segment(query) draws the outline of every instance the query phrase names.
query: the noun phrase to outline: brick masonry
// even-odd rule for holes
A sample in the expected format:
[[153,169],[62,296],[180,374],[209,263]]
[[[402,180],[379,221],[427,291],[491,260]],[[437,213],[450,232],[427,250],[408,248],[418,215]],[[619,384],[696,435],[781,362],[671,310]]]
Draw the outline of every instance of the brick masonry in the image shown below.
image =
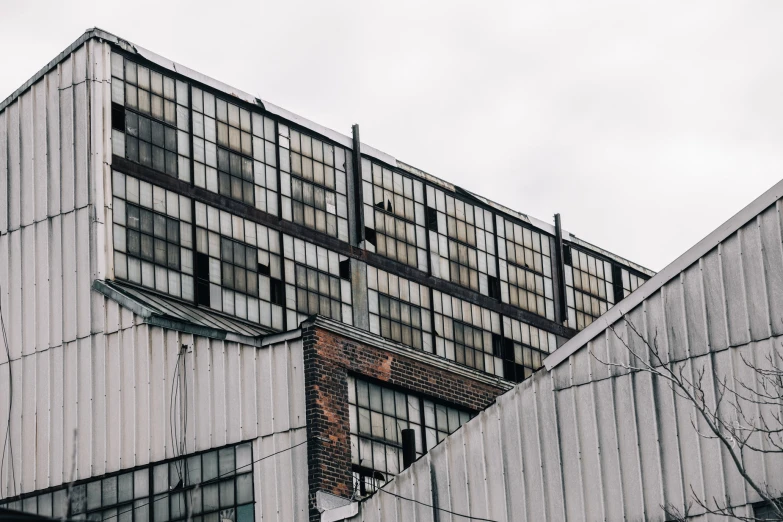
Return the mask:
[[312,324],[302,329],[304,360],[308,448],[309,515],[312,522],[320,520],[315,501],[315,493],[320,490],[346,498],[352,495],[352,483],[348,392],[347,379],[349,375],[364,376],[475,411],[484,409],[506,390],[393,353],[348,338]]

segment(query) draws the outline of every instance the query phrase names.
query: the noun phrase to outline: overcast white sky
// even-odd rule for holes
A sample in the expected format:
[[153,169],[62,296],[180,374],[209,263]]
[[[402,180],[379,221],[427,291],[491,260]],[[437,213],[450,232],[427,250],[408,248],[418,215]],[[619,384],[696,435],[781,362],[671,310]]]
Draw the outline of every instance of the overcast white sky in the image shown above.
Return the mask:
[[564,228],[591,242],[658,271],[781,178],[783,170],[783,1],[701,1],[518,0],[506,2],[336,1],[36,1],[0,0],[0,100],[6,97],[89,27],[97,26],[169,58],[348,135],[352,123],[360,123],[362,140],[412,165],[513,208],[550,222],[555,211],[562,213]]

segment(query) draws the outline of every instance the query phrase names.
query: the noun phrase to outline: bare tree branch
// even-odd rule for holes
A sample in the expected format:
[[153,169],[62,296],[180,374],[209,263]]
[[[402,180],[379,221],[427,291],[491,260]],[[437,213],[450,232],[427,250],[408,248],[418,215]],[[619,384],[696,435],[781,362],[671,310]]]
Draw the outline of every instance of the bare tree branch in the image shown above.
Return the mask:
[[[696,364],[695,358],[676,362],[663,355],[658,344],[657,328],[650,342],[626,316],[624,320],[626,331],[640,340],[643,349],[634,348],[630,340],[616,331],[613,325],[608,327],[630,356],[627,362],[605,361],[591,351],[591,356],[606,366],[632,372],[644,372],[666,382],[675,395],[693,406],[695,413],[691,418],[692,427],[699,437],[717,441],[732,461],[736,470],[746,485],[751,489],[769,506],[776,520],[783,520],[783,500],[780,492],[757,480],[746,466],[749,455],[783,454],[783,353],[776,346],[765,357],[766,364],[763,368],[740,354],[744,366],[753,376],[750,380],[719,375],[715,368]],[[686,520],[694,504],[705,513],[750,522],[761,520],[745,514],[746,505],[735,506],[729,498],[703,498],[691,487],[692,501],[681,507],[668,504],[661,506],[669,520]]]

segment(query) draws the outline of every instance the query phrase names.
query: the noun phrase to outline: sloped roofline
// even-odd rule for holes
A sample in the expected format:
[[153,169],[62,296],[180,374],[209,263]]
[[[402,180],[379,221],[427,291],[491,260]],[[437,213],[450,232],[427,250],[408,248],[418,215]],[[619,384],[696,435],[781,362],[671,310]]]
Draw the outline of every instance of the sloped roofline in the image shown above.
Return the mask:
[[783,197],[783,180],[781,180],[668,265],[636,290],[609,310],[547,357],[542,364],[550,371],[564,361],[594,338],[636,307],[670,281],[713,249],[719,244],[767,208]]

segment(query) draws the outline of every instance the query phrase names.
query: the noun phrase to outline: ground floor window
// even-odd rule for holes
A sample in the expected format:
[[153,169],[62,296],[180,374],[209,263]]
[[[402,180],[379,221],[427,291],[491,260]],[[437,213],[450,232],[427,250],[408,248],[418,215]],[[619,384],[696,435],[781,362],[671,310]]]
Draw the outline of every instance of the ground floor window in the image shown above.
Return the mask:
[[81,481],[0,503],[0,507],[51,517],[64,517],[83,520],[110,520],[120,522],[148,522],[190,520],[194,522],[254,522],[253,460],[251,443],[242,443],[120,472]]

